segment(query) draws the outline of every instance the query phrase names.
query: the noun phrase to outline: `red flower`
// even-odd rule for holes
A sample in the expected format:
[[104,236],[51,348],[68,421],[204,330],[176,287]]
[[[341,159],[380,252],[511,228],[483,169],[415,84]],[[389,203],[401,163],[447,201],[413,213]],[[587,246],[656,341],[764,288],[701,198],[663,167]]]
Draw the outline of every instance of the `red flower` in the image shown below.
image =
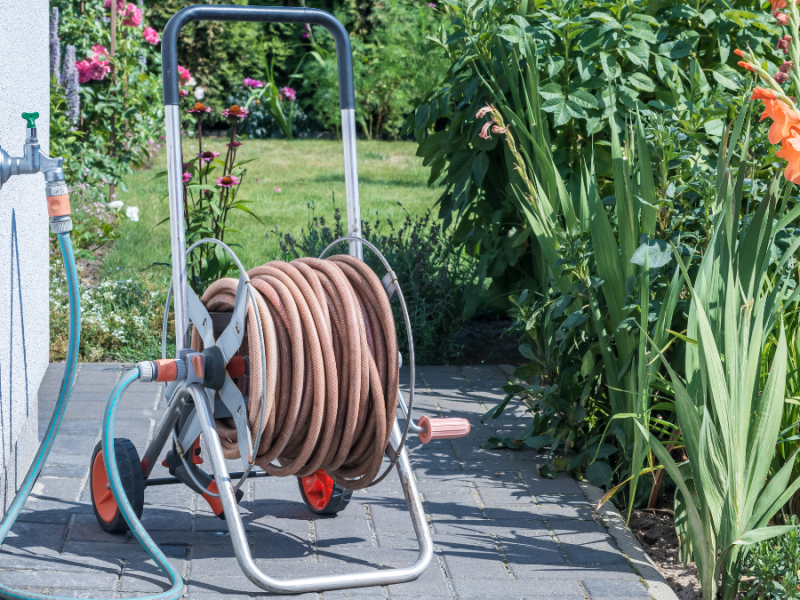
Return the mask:
[[787,5],[786,0],[770,0],[771,8],[773,12],[779,9],[782,9],[787,7]]
[[779,39],[777,43],[776,50],[783,50],[784,55],[788,54],[788,50],[793,37],[786,35]]

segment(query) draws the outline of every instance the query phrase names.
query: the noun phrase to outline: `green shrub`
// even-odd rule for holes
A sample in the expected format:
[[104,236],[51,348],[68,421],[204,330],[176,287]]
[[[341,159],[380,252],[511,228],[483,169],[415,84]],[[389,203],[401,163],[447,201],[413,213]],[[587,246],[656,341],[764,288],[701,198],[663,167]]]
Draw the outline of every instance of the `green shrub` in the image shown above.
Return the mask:
[[746,566],[747,583],[742,586],[746,592],[746,597],[762,600],[795,600],[800,599],[800,553],[800,529],[797,517],[793,515],[789,523],[795,527],[792,531],[771,540],[763,541],[753,546],[745,562]]
[[[732,66],[736,60],[731,48],[751,46],[778,62],[773,39],[778,30],[769,14],[707,4],[702,13],[680,1],[628,3],[600,2],[540,2],[488,0],[477,1],[447,0],[442,4],[453,21],[435,37],[440,53],[449,57],[451,66],[439,89],[419,106],[413,119],[409,118],[406,131],[414,133],[420,145],[418,153],[432,169],[429,183],[443,186],[439,214],[446,227],[454,226],[453,242],[480,259],[480,281],[491,279],[491,296],[498,305],[510,308],[509,295],[534,286],[538,267],[526,241],[530,234],[513,199],[513,157],[496,139],[483,140],[476,136],[482,125],[473,118],[484,105],[516,105],[520,122],[511,124],[515,130],[534,126],[533,106],[524,106],[531,84],[522,74],[534,57],[520,50],[520,44],[528,43],[539,60],[537,75],[542,82],[532,103],[541,107],[546,148],[569,191],[577,197],[583,168],[593,163],[602,197],[613,195],[609,121],[614,121],[619,132],[638,115],[646,121],[669,110],[696,142],[703,162],[713,166],[715,151],[728,120],[735,117],[741,104],[730,92],[740,89],[742,78]],[[686,170],[687,177],[674,182],[676,187],[701,184],[703,175]],[[697,156],[676,158],[683,163]]]
[[[441,19],[431,7],[402,0],[389,0],[375,6],[369,16],[370,32],[360,36],[350,36],[353,49],[357,122],[368,139],[381,139],[390,136],[396,139],[407,116],[437,85],[447,68],[447,60],[441,56],[432,56],[426,52],[426,37],[434,32]],[[321,36],[321,28],[314,27],[314,40],[320,40],[312,45],[312,59],[307,61],[304,68],[304,91],[311,96],[305,111],[320,120],[328,130],[338,130],[340,120],[336,60],[331,36]]]
[[[389,219],[384,221],[378,218],[372,223],[362,221],[363,236],[381,251],[396,273],[407,304],[413,331],[416,364],[445,364],[458,361],[463,352],[463,346],[458,340],[465,324],[461,317],[468,284],[474,279],[475,263],[461,251],[451,246],[438,221],[429,213],[415,218],[408,213],[403,223],[396,225]],[[311,206],[308,229],[302,230],[298,240],[290,233],[275,232],[279,237],[284,261],[303,256],[318,256],[330,243],[344,235],[340,209],[334,208],[333,223],[329,224]],[[408,356],[406,330],[398,302],[392,301],[394,316],[399,329],[398,341],[404,357]],[[364,259],[381,277],[385,270],[375,255],[364,247]],[[347,253],[347,244],[339,244],[330,253]]]
[[[78,360],[88,362],[121,361],[132,362],[160,358],[163,311],[168,285],[162,281],[140,278],[120,281],[105,280],[93,287],[81,286],[81,340]],[[64,361],[68,340],[69,311],[66,299],[66,285],[61,258],[54,256],[51,262],[50,291],[50,361]],[[174,322],[170,321],[167,355],[174,356]]]

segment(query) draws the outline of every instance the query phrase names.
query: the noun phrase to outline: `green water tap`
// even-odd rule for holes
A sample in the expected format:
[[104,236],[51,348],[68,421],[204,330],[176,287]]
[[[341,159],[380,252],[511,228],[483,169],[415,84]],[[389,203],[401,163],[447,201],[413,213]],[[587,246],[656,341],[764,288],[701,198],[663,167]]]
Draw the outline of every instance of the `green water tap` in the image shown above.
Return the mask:
[[38,112],[32,113],[22,113],[22,118],[27,121],[27,127],[35,130],[36,126],[35,120],[40,116]]

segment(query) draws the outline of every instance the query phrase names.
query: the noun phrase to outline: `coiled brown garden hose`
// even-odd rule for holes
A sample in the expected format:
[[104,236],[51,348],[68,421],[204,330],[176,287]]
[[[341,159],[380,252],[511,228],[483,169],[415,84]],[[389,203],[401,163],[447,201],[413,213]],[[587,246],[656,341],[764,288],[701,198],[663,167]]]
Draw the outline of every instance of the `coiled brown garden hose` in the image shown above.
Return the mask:
[[[264,425],[254,463],[272,475],[305,477],[323,468],[338,485],[352,490],[368,487],[378,474],[392,429],[397,403],[399,376],[396,331],[389,300],[377,275],[363,262],[349,255],[336,255],[326,259],[302,258],[291,262],[273,261],[250,271],[266,347],[267,386],[263,422],[261,416],[262,380],[260,360],[250,360],[251,374],[237,381],[249,397],[248,420],[253,440],[258,439],[259,422]],[[237,280],[224,278],[212,284],[201,298],[209,311],[233,310]],[[240,458],[233,419],[216,419],[216,426],[227,459]],[[260,352],[258,336],[248,335],[248,352],[253,358]],[[247,327],[253,332],[257,326],[253,307],[249,302]],[[191,345],[199,351],[202,343],[195,329]]]

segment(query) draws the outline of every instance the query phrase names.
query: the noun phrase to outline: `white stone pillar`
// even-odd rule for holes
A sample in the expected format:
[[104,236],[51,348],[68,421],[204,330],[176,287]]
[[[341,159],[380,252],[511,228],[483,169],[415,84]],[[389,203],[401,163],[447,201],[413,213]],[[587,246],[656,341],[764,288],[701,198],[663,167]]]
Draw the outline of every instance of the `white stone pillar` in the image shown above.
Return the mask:
[[[48,240],[49,234],[43,174],[12,176],[0,190],[0,502],[6,507],[26,472],[38,444],[38,389],[49,360]],[[0,0],[0,145],[13,156],[21,156],[25,139],[26,123],[21,117],[21,112],[38,112],[38,138],[43,149],[49,148],[49,8],[47,0]]]

